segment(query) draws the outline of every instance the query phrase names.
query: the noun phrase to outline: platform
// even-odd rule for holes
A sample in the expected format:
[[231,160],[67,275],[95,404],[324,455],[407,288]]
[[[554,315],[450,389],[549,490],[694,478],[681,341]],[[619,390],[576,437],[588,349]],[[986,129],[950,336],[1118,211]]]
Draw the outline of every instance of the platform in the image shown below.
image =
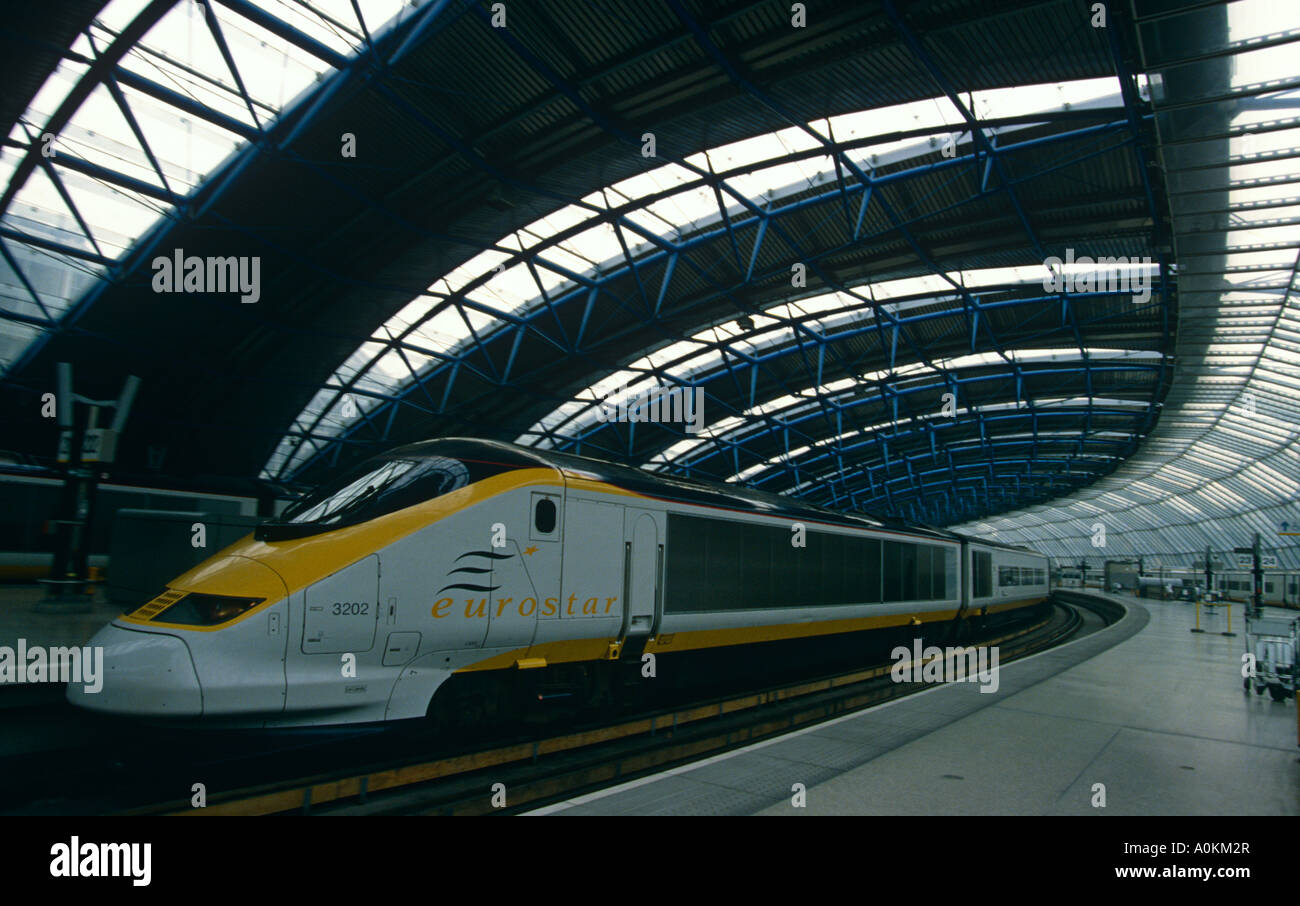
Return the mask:
[[[53,613],[36,611],[34,606],[44,598],[44,589],[37,585],[0,585],[0,646],[16,650],[19,639],[24,639],[28,648],[39,646],[47,648],[84,646],[95,633],[122,613],[123,607],[107,602],[102,585],[91,595],[86,595],[91,608],[86,612]],[[0,682],[0,709],[63,698],[63,685],[57,683]]]
[[[1202,625],[1216,633],[1193,634],[1194,608],[1186,603],[1143,602],[1119,596],[1129,614],[1110,627],[1047,652],[1002,666],[998,691],[982,694],[973,682],[945,685],[719,756],[540,809],[529,814],[990,815],[994,814],[1253,815],[1300,815],[1300,764],[1295,700],[1279,703],[1243,692],[1240,671],[1243,636],[1224,637],[1202,617]],[[792,786],[798,782],[806,789],[806,807],[792,805]],[[1105,807],[1094,807],[1099,784],[1104,785]]]

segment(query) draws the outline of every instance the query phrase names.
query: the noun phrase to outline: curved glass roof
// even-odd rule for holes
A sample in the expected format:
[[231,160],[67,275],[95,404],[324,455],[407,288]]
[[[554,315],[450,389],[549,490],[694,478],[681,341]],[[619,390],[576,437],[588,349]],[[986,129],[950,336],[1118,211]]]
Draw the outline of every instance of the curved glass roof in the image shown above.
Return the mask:
[[[1173,213],[1173,257],[1139,272],[1153,283],[1178,284],[1175,355],[1153,335],[1148,347],[1130,322],[1125,334],[1058,332],[1046,343],[1027,331],[1011,344],[970,327],[970,352],[933,352],[937,318],[994,314],[1023,321],[1035,307],[1052,308],[1043,267],[988,255],[970,270],[941,270],[909,236],[915,255],[887,277],[819,282],[835,291],[795,291],[750,309],[698,319],[678,333],[655,323],[635,351],[596,361],[510,427],[520,443],[578,451],[597,429],[597,403],[613,390],[660,386],[717,389],[740,363],[781,364],[802,354],[805,339],[821,347],[882,339],[889,324],[897,350],[852,374],[786,369],[761,393],[709,396],[703,431],[654,445],[648,469],[712,471],[756,437],[784,435],[784,444],[753,444],[725,478],[792,494],[847,487],[844,506],[890,505],[891,485],[959,489],[963,470],[987,483],[1013,463],[1027,468],[1002,484],[1045,480],[1056,495],[1072,487],[1050,476],[1114,474],[1062,499],[967,527],[1064,557],[1094,556],[1092,524],[1108,524],[1108,555],[1161,551],[1179,555],[1300,522],[1293,503],[1300,469],[1294,413],[1300,392],[1300,319],[1296,296],[1300,222],[1300,81],[1293,62],[1300,11],[1256,0],[1235,0],[1135,17],[1142,66],[1135,83],[1156,114],[1135,103],[1129,81],[1122,77],[966,92],[810,121],[689,155],[603,187],[517,229],[436,279],[356,347],[294,420],[261,472],[266,480],[289,481],[426,378],[510,332],[557,302],[587,294],[595,281],[677,255],[690,237],[723,236],[742,218],[762,211],[749,263],[751,273],[771,214],[807,205],[809,190],[840,191],[851,222],[846,169],[855,169],[859,227],[875,186],[939,170],[934,153],[949,138],[964,166],[986,167],[979,191],[1015,207],[1032,246],[1042,247],[1006,174],[988,178],[1008,150],[1040,143],[1038,126],[1066,124],[1065,112],[1101,111],[1095,122],[1132,127],[1124,164],[1145,170],[1139,119],[1154,119],[1157,169]],[[228,0],[222,3],[112,0],[73,45],[8,136],[0,160],[0,290],[0,368],[10,371],[150,235],[186,215],[186,206],[232,172],[242,148],[312,100],[320,84],[359,56],[378,30],[406,22],[424,4],[387,0]],[[963,390],[944,418],[905,403],[956,388]],[[1170,368],[1174,376],[1158,425],[1148,432]],[[1148,305],[1154,323],[1173,307],[1163,295]],[[981,398],[965,391],[1001,381],[1015,384]],[[1123,241],[1145,242],[1140,213]],[[835,419],[861,406],[852,424]],[[869,464],[904,463],[905,473]],[[927,437],[932,462],[917,454]]]
[[[337,437],[365,421],[368,413],[431,369],[453,359],[486,336],[562,294],[580,289],[583,281],[659,250],[658,238],[677,239],[727,222],[754,204],[773,211],[786,199],[817,185],[834,183],[839,163],[814,136],[854,145],[844,153],[852,164],[867,171],[932,154],[940,139],[890,138],[900,131],[950,127],[953,147],[972,142],[966,119],[947,97],[940,97],[828,118],[717,147],[653,169],[603,188],[514,232],[435,281],[356,350],[308,404],[266,465],[263,478],[287,479]],[[1026,117],[1068,110],[1122,108],[1121,91],[1113,77],[973,92],[965,100],[979,119]],[[1033,269],[1008,269],[1000,275],[926,275],[869,287],[869,295],[854,292],[858,302],[871,303],[898,296],[958,286],[963,277],[1028,280]],[[576,395],[518,440],[549,447],[559,426],[581,427],[572,414],[589,407],[593,394],[624,379],[621,372]],[[678,359],[689,349],[728,346],[734,350],[764,342],[718,324],[709,335],[669,344],[649,355],[651,362]],[[790,319],[842,307],[850,302],[826,297],[790,302],[755,318],[757,334],[770,325],[770,319]],[[1032,121],[982,130],[996,140],[1006,140],[1036,124]],[[719,192],[700,176],[701,171],[719,175]]]
[[179,0],[174,5],[143,0],[111,0],[73,43],[10,132],[0,155],[0,185],[7,186],[0,208],[0,292],[4,309],[0,322],[0,371],[7,371],[128,253],[144,234],[170,218],[250,140],[314,90],[321,80],[365,45],[377,29],[391,27],[415,11],[400,0],[266,0],[246,6]]
[[[1061,499],[961,526],[964,530],[1039,549],[1067,563],[1085,559],[1096,569],[1106,560],[1147,555],[1149,566],[1190,566],[1208,548],[1231,569],[1234,547],[1251,546],[1255,532],[1282,568],[1300,568],[1300,538],[1281,533],[1300,531],[1300,252],[1300,174],[1300,86],[1292,43],[1300,34],[1300,7],[1250,0],[1227,4],[1228,35],[1208,36],[1197,54],[1171,58],[1160,57],[1160,30],[1186,28],[1194,12],[1147,25],[1148,70],[1163,70],[1152,91],[1170,180],[1181,297],[1177,367],[1162,419],[1144,447],[1110,475]],[[1208,65],[1218,56],[1231,60],[1226,85]],[[1200,88],[1173,96],[1161,88],[1175,82]],[[1095,545],[1097,524],[1105,527],[1105,546]]]
[[[1045,266],[986,269],[896,280],[853,287],[853,293],[831,292],[773,306],[751,319],[754,327],[742,328],[731,322],[719,324],[686,340],[669,344],[592,385],[519,436],[515,442],[548,448],[555,445],[555,435],[575,437],[598,421],[598,402],[616,393],[633,395],[658,386],[692,387],[725,367],[728,356],[757,357],[802,331],[829,339],[839,331],[860,329],[880,311],[901,322],[907,320],[909,312],[944,312],[961,308],[958,294],[924,292],[958,285],[970,291],[984,288],[1041,287],[1050,274]],[[700,438],[680,441],[654,458],[651,463],[689,465],[689,451],[729,434],[755,416],[794,415],[798,410],[816,407],[840,393],[852,392],[863,382],[888,382],[897,389],[909,380],[988,365],[1042,362],[1076,362],[1114,358],[1160,360],[1165,356],[1151,350],[1043,349],[1005,349],[866,372],[773,400],[708,425]],[[1160,273],[1155,264],[1124,269],[1155,279]],[[1076,275],[1096,270],[1072,265],[1064,270]],[[1037,297],[1007,304],[1042,304]],[[903,301],[880,303],[908,294]],[[746,477],[757,473],[745,470]]]

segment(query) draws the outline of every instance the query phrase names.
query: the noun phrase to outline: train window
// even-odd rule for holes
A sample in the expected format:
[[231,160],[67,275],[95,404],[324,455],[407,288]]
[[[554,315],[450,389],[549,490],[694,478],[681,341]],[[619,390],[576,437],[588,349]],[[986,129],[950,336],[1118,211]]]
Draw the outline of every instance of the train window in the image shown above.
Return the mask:
[[389,512],[444,495],[470,483],[470,473],[465,463],[442,455],[423,458],[395,458],[371,460],[331,484],[325,486],[287,509],[277,522],[287,524],[339,527],[371,519]]
[[[503,461],[481,460],[470,456],[433,454],[412,449],[374,457],[330,479],[289,507],[275,520],[263,523],[255,529],[255,538],[266,541],[280,541],[309,536],[362,523],[446,495],[475,482],[529,465],[540,464],[530,457],[516,458],[511,454],[502,454]],[[468,445],[446,441],[441,450],[469,450]]]
[[861,586],[864,593],[860,600],[875,603],[882,602],[883,568],[882,541],[872,539],[860,543],[866,548],[864,557],[865,569],[862,575]]
[[915,545],[916,555],[916,584],[912,600],[929,600],[932,596],[932,555],[935,551],[934,547],[927,545]]
[[972,552],[973,593],[974,597],[988,597],[993,594],[992,581],[993,577],[992,564],[992,554],[985,552]]
[[709,571],[707,585],[713,597],[731,596],[739,599],[735,606],[742,608],[753,606],[748,603],[748,590],[742,584],[741,558],[742,554],[742,541],[736,524],[721,520],[707,520],[708,556],[707,562]]
[[[668,526],[666,607],[672,612],[695,612],[849,604],[878,603],[881,599],[882,563],[881,541],[827,532],[806,532],[806,547],[794,548],[788,526],[764,526],[714,519],[669,514]],[[898,544],[899,550],[910,549],[911,579],[905,582],[900,568],[895,576],[901,594],[916,587],[916,545]],[[942,549],[936,548],[930,564],[943,567]],[[896,566],[904,566],[909,554],[892,557]]]
[[904,542],[901,546],[902,554],[902,577],[903,583],[901,601],[914,601],[918,599],[918,573],[919,545]]
[[[883,546],[883,584],[882,593],[884,602],[906,602],[918,600],[918,566],[920,555],[918,545],[906,542],[884,541]],[[927,581],[929,576],[927,564],[926,569]]]
[[940,600],[948,598],[951,593],[948,583],[948,571],[954,561],[954,551],[950,548],[934,547],[932,553],[931,588],[931,595],[933,599]]
[[1017,567],[1003,565],[999,567],[999,586],[1006,587],[1014,586],[1018,584],[1017,577]]
[[893,541],[883,541],[883,559],[882,568],[883,580],[882,594],[884,602],[896,602],[902,600],[903,588],[902,565],[902,550],[904,546],[901,542]]
[[825,603],[824,594],[824,580],[821,560],[826,534],[809,531],[805,537],[806,548],[792,548],[795,555],[795,568],[793,572],[797,575],[798,591],[792,603],[802,606]]
[[772,531],[768,527],[748,524],[734,526],[741,540],[741,591],[749,607],[769,607],[773,605],[773,580]]
[[944,549],[937,546],[930,546],[930,561],[928,573],[929,584],[928,589],[928,599],[935,600],[945,598],[945,578],[943,570],[944,562]]
[[558,510],[554,498],[534,494],[534,509],[533,526],[537,534],[545,536],[553,533],[556,529],[558,518]]
[[768,597],[774,607],[784,606],[788,602],[792,603],[799,593],[797,567],[794,558],[799,551],[793,547],[791,541],[793,534],[788,528],[765,528],[764,533],[767,538],[767,548],[770,559],[770,591]]
[[668,520],[668,563],[665,576],[667,583],[667,606],[672,610],[680,612],[698,612],[711,609],[721,609],[721,605],[710,605],[707,539],[708,520],[686,517],[670,514]]
[[836,534],[825,534],[818,539],[821,550],[821,566],[823,593],[823,602],[829,604],[842,604],[852,601],[851,589],[846,579],[846,570],[848,558],[849,538]]

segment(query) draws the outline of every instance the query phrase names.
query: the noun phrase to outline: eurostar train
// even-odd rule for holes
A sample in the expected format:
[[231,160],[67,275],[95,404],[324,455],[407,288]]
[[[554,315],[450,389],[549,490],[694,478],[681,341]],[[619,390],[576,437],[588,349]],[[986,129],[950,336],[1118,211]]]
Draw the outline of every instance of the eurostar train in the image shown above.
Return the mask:
[[827,666],[845,653],[939,635],[1043,603],[1048,595],[1048,562],[1038,554],[933,529],[849,515],[745,488],[657,475],[592,459],[480,440],[452,438],[404,446],[362,464],[170,583],[158,596],[103,628],[90,643],[104,648],[104,687],[96,695],[70,684],[71,702],[98,711],[233,727],[333,725],[427,718],[441,728],[499,719],[559,698],[591,707],[616,703],[627,686],[708,684],[709,678],[741,672],[773,677],[793,662]]

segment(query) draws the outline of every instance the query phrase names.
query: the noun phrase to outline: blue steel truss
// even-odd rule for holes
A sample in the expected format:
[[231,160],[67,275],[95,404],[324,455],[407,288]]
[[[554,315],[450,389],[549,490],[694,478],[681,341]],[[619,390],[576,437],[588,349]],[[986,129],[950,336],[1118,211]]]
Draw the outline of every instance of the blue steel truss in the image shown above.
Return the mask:
[[[410,231],[434,237],[343,177],[294,151],[294,144],[338,94],[364,81],[415,127],[445,143],[473,167],[505,185],[590,212],[589,219],[521,251],[498,247],[509,267],[522,263],[534,277],[537,299],[524,310],[505,312],[474,297],[492,274],[470,281],[393,337],[357,337],[401,356],[411,374],[405,385],[387,393],[358,387],[366,367],[327,388],[375,401],[346,432],[326,431],[324,409],[307,427],[287,432],[297,447],[314,451],[268,477],[282,484],[355,448],[374,448],[410,439],[393,433],[400,411],[432,418],[457,411],[456,382],[468,375],[545,409],[574,399],[552,392],[518,364],[524,344],[543,343],[597,380],[610,372],[605,339],[589,339],[590,319],[598,301],[615,305],[646,352],[686,338],[679,325],[727,300],[737,315],[761,314],[788,298],[749,302],[788,277],[791,262],[803,263],[822,290],[842,293],[864,317],[829,332],[790,318],[791,342],[746,352],[751,332],[705,346],[721,353],[721,368],[682,375],[684,360],[642,370],[660,386],[704,387],[708,411],[744,420],[663,467],[689,474],[735,475],[768,463],[745,480],[840,507],[887,510],[940,524],[1040,499],[1088,483],[1130,454],[1155,421],[1159,391],[1168,379],[1169,358],[1139,362],[1091,361],[1085,333],[1092,328],[1149,316],[1153,349],[1171,348],[1172,277],[1163,254],[1149,306],[1105,306],[1105,293],[1044,293],[1014,286],[969,288],[946,273],[916,233],[918,227],[997,195],[1009,204],[1037,261],[1050,255],[1020,197],[1036,180],[1075,178],[1093,159],[1131,153],[1143,185],[1152,236],[1167,233],[1150,181],[1144,145],[1150,118],[1115,43],[1111,45],[1124,105],[980,121],[890,0],[882,2],[887,17],[934,90],[959,110],[968,132],[962,153],[883,173],[861,167],[851,153],[882,141],[879,136],[840,141],[822,134],[787,110],[711,39],[710,30],[676,0],[666,0],[696,43],[754,104],[814,139],[814,148],[782,156],[787,162],[830,156],[834,179],[783,203],[764,203],[736,190],[731,182],[772,162],[719,172],[681,156],[660,156],[652,166],[674,163],[717,198],[716,223],[666,236],[628,216],[684,188],[680,186],[605,209],[502,170],[384,82],[392,67],[448,23],[470,12],[516,56],[612,138],[639,149],[641,133],[600,110],[508,29],[491,29],[483,6],[430,2],[393,27],[376,34],[356,11],[361,35],[355,55],[347,58],[246,0],[219,0],[220,4],[317,58],[333,70],[314,92],[277,116],[252,100],[215,16],[207,20],[253,126],[119,66],[121,58],[175,2],[155,0],[113,42],[90,57],[65,51],[88,70],[42,131],[59,131],[95,87],[105,85],[135,134],[159,180],[157,185],[71,154],[44,161],[32,129],[13,178],[0,199],[1,215],[34,169],[44,168],[86,235],[81,246],[0,226],[0,254],[19,276],[44,318],[0,311],[1,317],[44,329],[12,370],[21,370],[58,331],[71,330],[109,285],[143,266],[165,241],[171,225],[206,214],[262,154],[289,157]],[[170,186],[121,88],[127,86],[239,136],[248,143],[192,192],[181,195]],[[163,218],[119,261],[103,253],[63,185],[60,168],[139,193],[164,205]],[[949,286],[916,315],[876,301],[856,282],[839,277],[829,263],[870,241],[900,240],[913,258],[912,274],[939,274]],[[690,437],[676,424],[582,423],[573,418],[533,433],[530,441],[645,464],[649,447],[658,452]],[[47,312],[9,250],[14,241],[103,268],[100,281],[59,319]],[[567,269],[547,253],[597,223],[610,224],[623,247],[623,261],[594,273]],[[1008,353],[1035,345],[1031,336],[1012,337],[995,327],[994,315],[1013,309],[1028,323],[1050,310],[1037,344],[1077,350],[1079,365],[1063,369],[1021,363]],[[953,181],[977,174],[979,193],[919,214],[899,209],[883,190],[941,179]],[[915,364],[927,366],[927,382],[901,387],[886,379],[846,399],[822,391],[828,375]],[[982,385],[1010,382],[1017,410],[998,410],[993,396],[942,423],[929,418],[932,398],[945,391],[979,400]],[[422,324],[453,309],[469,327],[467,340],[450,349],[433,348],[415,337]],[[1035,407],[1025,379],[1041,389],[1051,380],[1081,405]],[[842,224],[843,241],[822,243],[794,225],[811,217]],[[942,368],[941,358],[981,352],[1004,353],[1001,366]],[[745,411],[781,394],[798,394],[807,411],[757,414]],[[1030,154],[1051,156],[1051,163],[1013,177],[1008,164]],[[891,133],[889,140],[936,138],[953,130],[948,125]],[[686,273],[708,289],[687,299],[675,291],[674,278]],[[1005,130],[1033,124],[1052,127],[1051,134],[1009,141]],[[539,269],[563,276],[573,287],[557,294],[546,290]],[[469,326],[469,311],[491,316],[486,330]],[[1143,402],[1130,409],[1100,402],[1118,396]],[[649,243],[650,251],[632,253],[627,234]],[[481,243],[439,235],[465,244],[467,256],[482,249]],[[870,229],[867,214],[882,214],[888,226]],[[430,367],[415,368],[408,354],[434,359]],[[787,251],[768,264],[773,243]],[[505,427],[526,434],[529,423]],[[1073,437],[1043,436],[1058,429]]]

